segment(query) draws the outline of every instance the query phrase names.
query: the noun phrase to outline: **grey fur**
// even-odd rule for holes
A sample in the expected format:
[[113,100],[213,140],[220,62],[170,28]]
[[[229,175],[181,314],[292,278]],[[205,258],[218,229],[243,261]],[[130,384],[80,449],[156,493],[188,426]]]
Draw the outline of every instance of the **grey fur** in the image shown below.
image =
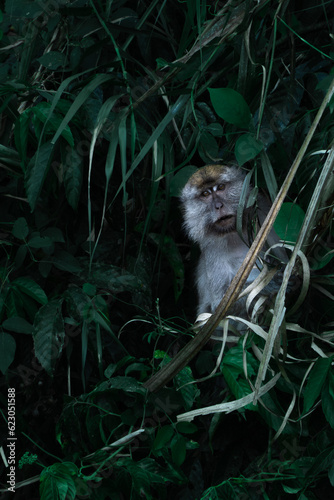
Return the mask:
[[[182,191],[181,199],[184,215],[184,227],[190,239],[199,244],[201,252],[196,274],[196,279],[199,298],[197,313],[214,312],[243,261],[248,250],[247,224],[248,208],[244,212],[243,240],[236,231],[235,222],[240,196],[245,176],[240,168],[218,165],[210,165],[198,170],[188,181]],[[244,316],[245,311],[241,311],[246,303],[242,301],[234,308],[233,313]],[[262,219],[266,214],[267,209],[265,200],[260,197],[258,201],[262,207]],[[259,271],[254,269],[247,281],[247,285],[254,280]],[[217,186],[222,184],[226,186],[218,190]]]

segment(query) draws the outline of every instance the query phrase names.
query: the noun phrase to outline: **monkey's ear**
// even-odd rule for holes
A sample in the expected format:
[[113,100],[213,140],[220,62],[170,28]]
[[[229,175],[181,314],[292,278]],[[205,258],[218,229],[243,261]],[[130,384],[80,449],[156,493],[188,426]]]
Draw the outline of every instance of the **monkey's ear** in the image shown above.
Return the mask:
[[172,177],[170,185],[170,195],[175,197],[179,197],[181,196],[181,192],[184,187],[191,176],[196,170],[198,170],[196,166],[190,165],[187,166],[181,169]]

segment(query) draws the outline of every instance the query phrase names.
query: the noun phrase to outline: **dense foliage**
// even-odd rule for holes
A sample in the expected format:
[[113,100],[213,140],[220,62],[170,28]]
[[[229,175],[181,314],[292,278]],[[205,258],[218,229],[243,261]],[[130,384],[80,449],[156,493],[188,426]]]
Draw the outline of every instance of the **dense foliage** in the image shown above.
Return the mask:
[[[334,488],[333,251],[333,99],[324,109],[315,131],[312,126],[333,78],[333,1],[207,0],[112,0],[7,0],[1,2],[0,80],[1,280],[0,315],[1,493],[11,499],[9,469],[13,465],[15,498],[44,499],[195,499],[330,498]],[[290,302],[282,293],[277,296],[285,308],[276,337],[268,336],[273,304],[248,326],[247,334],[221,356],[221,343],[210,343],[165,387],[153,394],[142,385],[191,339],[196,299],[193,289],[193,271],[198,254],[184,236],[177,195],[187,178],[198,166],[219,160],[236,162],[250,173],[253,202],[259,189],[264,187],[273,201],[306,137],[311,139],[274,227],[281,238],[300,250],[294,268],[299,288]],[[191,422],[179,416],[192,410],[200,412]],[[218,413],[204,408],[222,404]]]

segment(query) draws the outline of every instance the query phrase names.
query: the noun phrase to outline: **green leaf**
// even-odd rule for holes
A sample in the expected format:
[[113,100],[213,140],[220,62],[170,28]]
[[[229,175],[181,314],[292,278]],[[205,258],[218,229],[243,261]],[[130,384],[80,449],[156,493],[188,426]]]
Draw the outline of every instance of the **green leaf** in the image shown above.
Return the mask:
[[16,120],[15,124],[14,135],[15,144],[18,151],[22,161],[24,167],[26,163],[27,151],[27,147],[29,135],[29,126],[32,109],[30,108],[22,112]]
[[61,52],[53,51],[51,51],[44,54],[36,60],[41,64],[50,70],[56,70],[61,67],[62,68],[66,65],[66,61],[67,59],[65,54]]
[[47,278],[52,268],[52,262],[46,261],[40,261],[38,267],[40,273],[43,278]]
[[240,136],[236,142],[235,149],[235,156],[240,167],[245,163],[255,158],[262,150],[264,146],[262,142],[257,139],[251,134],[245,134]]
[[148,366],[144,363],[132,363],[132,364],[128,366],[125,370],[125,375],[127,376],[134,372],[138,372],[138,377],[141,380],[146,377],[149,370]]
[[224,133],[224,130],[221,124],[219,123],[211,123],[205,127],[206,132],[207,131],[215,137],[223,137]]
[[107,378],[111,378],[115,372],[129,363],[135,359],[131,356],[126,356],[122,358],[116,363],[112,363],[106,368],[104,372],[104,376]]
[[185,367],[175,376],[175,380],[176,386],[180,389],[185,405],[185,409],[190,410],[194,403],[195,399],[199,393],[197,386],[194,382],[194,378],[190,367]]
[[173,461],[176,465],[181,466],[183,463],[186,457],[186,441],[184,437],[182,436],[177,436],[173,442],[171,446],[172,456]]
[[29,233],[29,229],[28,224],[25,218],[23,217],[19,217],[14,223],[12,231],[13,236],[21,240],[23,240],[27,237]]
[[334,375],[333,370],[330,370],[328,374],[329,390],[329,392],[334,401]]
[[150,478],[150,474],[138,464],[134,463],[128,465],[127,470],[131,475],[133,488],[139,495],[148,500],[154,500],[150,493],[150,488],[151,484]]
[[9,317],[16,316],[20,316],[21,310],[22,309],[20,306],[20,311],[18,311],[17,296],[14,289],[12,288],[9,292],[6,297],[6,302],[7,316]]
[[[284,491],[284,492],[291,495],[292,494],[296,494],[300,491],[302,487],[300,485],[294,486],[290,486],[283,484],[282,483],[282,487]],[[299,496],[298,498],[300,498]]]
[[171,425],[167,425],[162,427],[158,430],[157,434],[153,443],[152,449],[155,451],[164,448],[171,439],[174,433],[174,429]]
[[[17,151],[13,149],[0,144],[0,161],[10,166],[19,167],[23,165],[20,161],[20,157]],[[1,70],[1,65],[0,68]]]
[[25,177],[25,184],[28,201],[32,211],[34,210],[39,196],[42,189],[43,184],[47,174],[53,150],[53,146],[50,142],[46,142],[39,148],[29,163],[28,166]]
[[330,466],[332,466],[334,457],[334,449],[332,444],[328,445],[324,444],[325,448],[315,457],[311,466],[307,471],[308,477],[315,477],[323,471],[327,471]]
[[219,151],[218,143],[217,142],[213,135],[206,131],[201,133],[198,146],[198,152],[200,156],[204,163],[210,163],[218,157]]
[[83,174],[83,155],[78,153],[80,152],[74,148],[69,149],[68,145],[65,149],[62,145],[61,151],[64,171],[63,176],[66,197],[68,202],[73,209],[76,210],[78,205],[81,190]]
[[74,500],[76,496],[76,487],[73,476],[77,476],[77,467],[72,462],[64,462],[62,463],[57,463],[43,469],[40,478],[40,490],[41,500]]
[[[240,399],[245,396],[251,393],[252,391],[248,383],[244,378],[238,377],[238,370],[228,365],[224,364],[222,368],[222,373],[223,377],[231,391],[236,398],[236,399]],[[245,408],[251,411],[256,411],[258,408],[251,403],[245,406]]]
[[129,377],[118,376],[110,379],[108,383],[108,387],[111,389],[123,390],[125,392],[132,392],[144,395],[146,394],[146,390],[144,388],[135,378]]
[[81,266],[77,260],[73,255],[68,252],[62,250],[57,253],[54,257],[53,262],[55,266],[56,267],[61,270],[73,273],[77,273],[81,270]]
[[13,0],[6,0],[6,12],[10,12],[10,16],[14,18],[34,19],[43,14],[43,7],[40,3],[33,0],[19,0],[21,1]]
[[55,299],[42,307],[37,313],[35,317],[33,334],[36,357],[49,375],[52,375],[55,364],[61,353],[64,345],[65,334],[63,320],[61,313],[61,309],[62,299]]
[[118,138],[117,130],[112,130],[106,161],[105,165],[106,187],[105,189],[107,189],[108,184],[110,180],[114,167],[115,159],[118,146],[119,136]]
[[[60,124],[58,129],[51,142],[54,145],[62,134],[67,125],[87,99],[91,96],[92,92],[99,86],[107,82],[114,77],[113,75],[107,74],[98,74],[83,88],[76,97],[73,103]],[[64,84],[71,79],[67,79],[62,83]],[[52,106],[50,110],[53,110]]]
[[332,429],[334,429],[334,399],[330,393],[328,380],[326,380],[321,393],[321,398],[322,408],[325,416]]
[[219,117],[230,123],[242,128],[248,128],[251,119],[251,115],[249,107],[242,95],[230,88],[219,88],[217,89],[209,88],[210,98],[215,111]]
[[328,358],[318,358],[310,373],[307,384],[304,391],[304,403],[303,414],[307,413],[311,408],[320,394],[325,381],[333,359],[332,357]]
[[155,350],[153,355],[154,359],[161,359],[165,361],[169,362],[171,358],[170,357],[165,351],[159,350]]
[[8,368],[13,361],[15,356],[16,344],[15,339],[9,334],[5,332],[0,331],[0,369],[3,374],[5,374]]
[[[63,116],[55,112],[51,114],[50,113],[51,104],[47,102],[41,102],[35,106],[32,110],[35,117],[43,123],[45,127],[45,131],[57,131],[60,125],[63,121]],[[68,143],[70,147],[74,147],[74,141],[72,133],[68,124],[62,130],[61,134]],[[35,124],[36,126],[36,119]]]
[[53,478],[53,476],[48,474],[47,469],[44,469],[41,474],[40,483],[40,499],[43,500],[57,500],[59,499],[57,483],[56,479]]
[[42,248],[46,248],[51,246],[52,244],[52,242],[48,237],[36,235],[31,237],[28,242],[29,247],[37,249]]
[[151,483],[160,484],[166,484],[166,481],[170,481],[180,483],[184,481],[184,476],[174,468],[168,467],[169,468],[164,467],[160,467],[153,459],[149,458],[145,458],[139,462],[138,461],[138,466],[142,468],[147,474]]
[[39,303],[43,305],[47,303],[48,301],[47,297],[44,291],[36,282],[29,278],[25,277],[21,277],[14,280],[12,284],[14,285],[27,295],[31,297]]
[[296,242],[302,225],[305,217],[305,214],[302,208],[295,203],[287,202],[282,204],[282,206],[277,216],[275,221],[274,226],[275,231],[281,240],[294,243]]
[[[244,359],[243,345],[239,344],[229,349],[223,359],[223,366],[228,366],[233,369],[234,369],[237,374],[244,374],[244,365],[243,367]],[[249,376],[253,375],[257,372],[258,368],[258,363],[250,353],[246,351],[247,371]]]
[[97,291],[97,290],[96,286],[89,283],[84,283],[83,288],[82,286],[83,292],[92,297],[96,295]]
[[190,422],[178,422],[176,425],[177,431],[186,434],[191,434],[197,432],[198,428],[194,423]]
[[[118,188],[114,198],[116,198],[119,192],[124,189],[127,181],[133,174],[138,165],[142,162],[143,159],[150,150],[161,135],[168,125],[181,111],[185,107],[187,103],[190,98],[188,95],[181,95],[175,103],[170,107],[168,112],[154,129],[150,137],[149,138],[140,150],[140,151],[134,160]],[[184,121],[190,112],[187,107],[184,116]]]
[[324,241],[320,239],[319,243],[315,247],[312,254],[309,259],[310,266],[312,270],[317,270],[321,269],[329,263],[334,257],[334,253],[333,249],[325,245]]
[[180,170],[173,176],[171,181],[170,184],[170,195],[175,197],[179,197],[181,195],[181,191],[193,173],[198,170],[198,168],[192,165],[188,165]]
[[32,334],[33,330],[33,327],[28,321],[21,317],[14,316],[5,320],[2,325],[5,329],[16,333],[31,334]]
[[27,255],[28,251],[28,249],[26,245],[24,244],[22,245],[20,245],[17,251],[15,258],[15,264],[17,270],[23,263]]

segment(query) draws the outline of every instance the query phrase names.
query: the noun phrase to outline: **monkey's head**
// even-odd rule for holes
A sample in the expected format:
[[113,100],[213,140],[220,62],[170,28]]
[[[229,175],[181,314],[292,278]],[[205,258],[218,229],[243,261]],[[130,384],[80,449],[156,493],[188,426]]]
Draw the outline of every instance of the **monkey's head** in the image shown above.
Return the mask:
[[190,238],[199,243],[204,243],[207,236],[211,236],[221,237],[236,230],[236,215],[245,175],[240,169],[234,166],[212,165],[208,165],[198,170],[192,175],[183,189],[181,195],[181,200],[184,211],[185,227]]

